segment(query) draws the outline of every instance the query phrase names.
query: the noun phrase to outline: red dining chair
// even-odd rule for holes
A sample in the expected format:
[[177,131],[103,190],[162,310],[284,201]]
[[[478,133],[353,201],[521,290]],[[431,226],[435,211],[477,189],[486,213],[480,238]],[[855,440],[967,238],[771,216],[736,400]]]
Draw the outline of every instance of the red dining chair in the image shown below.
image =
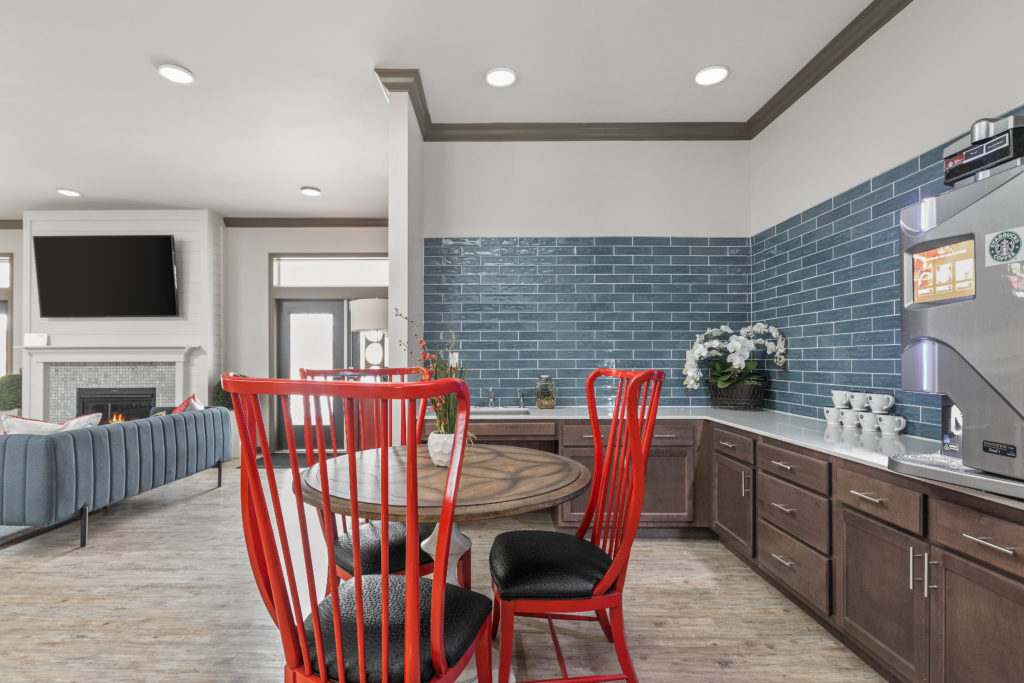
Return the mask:
[[[494,599],[493,636],[500,632],[499,683],[507,683],[510,674],[515,616],[547,618],[562,676],[551,680],[586,682],[617,680],[638,681],[626,645],[622,609],[622,595],[631,547],[637,531],[643,500],[644,478],[664,374],[661,370],[629,371],[599,368],[590,375],[585,386],[594,445],[594,468],[590,495],[582,523],[574,535],[551,531],[527,530],[502,533],[495,538],[489,557]],[[613,643],[623,673],[569,677],[552,619],[598,621],[607,639]],[[602,434],[595,395],[597,382],[612,382],[615,398],[606,437]]]
[[[322,381],[379,382],[409,382],[430,380],[430,371],[422,367],[405,367],[401,368],[347,369],[300,369],[300,377],[304,379],[318,379]],[[379,573],[382,541],[382,527],[380,521],[364,521],[360,526],[360,553],[364,573]],[[367,399],[354,402],[357,415],[356,449],[361,450],[376,447],[377,438],[374,432],[375,400]],[[340,527],[334,525],[334,538],[340,573],[343,578],[351,578],[354,564],[352,534],[348,531],[346,518],[342,515]],[[406,536],[405,525],[400,522],[391,522],[388,527],[387,537],[390,552],[394,555],[402,555]],[[471,550],[466,550],[457,564],[457,577],[462,588],[471,588]],[[422,442],[427,401],[421,401],[413,433],[418,444]],[[430,574],[433,569],[433,558],[421,550],[419,575]],[[434,524],[420,524],[418,530],[420,544],[433,533]],[[400,440],[402,446],[407,444],[406,422],[404,411],[401,415]],[[331,429],[332,447],[337,443],[337,434]],[[400,566],[392,568],[392,573],[403,573],[405,568]],[[403,404],[399,410],[406,410]]]
[[[462,380],[448,379],[400,384],[245,378],[225,373],[221,384],[231,395],[240,434],[242,480],[241,501],[243,529],[250,562],[259,592],[280,634],[285,658],[284,683],[402,681],[409,683],[454,681],[476,653],[478,679],[490,683],[490,599],[445,582],[458,485],[460,479],[469,415],[469,390]],[[418,528],[418,442],[408,441],[405,485],[392,492],[389,487],[387,435],[396,416],[404,414],[408,433],[415,433],[419,402],[452,394],[457,397],[458,410],[451,463],[448,470],[438,526],[437,557],[431,576],[418,577],[419,549],[414,542],[406,542],[404,555],[392,559],[387,543],[381,547],[382,574],[364,572],[359,554],[355,555],[352,579],[340,577],[333,543],[318,543],[319,532],[310,534],[302,483],[307,468],[314,468],[322,491],[316,497],[324,510],[346,498],[350,517],[360,518],[360,499],[403,502],[379,506],[384,526],[392,515],[406,519],[410,528]],[[278,479],[269,457],[257,463],[257,448],[270,452],[263,407],[282,405],[288,442],[289,476]],[[374,402],[375,460],[381,469],[364,478],[357,477],[356,401]],[[325,398],[343,401],[346,452],[339,452],[322,436],[335,411],[320,411]],[[328,457],[346,459],[350,483],[332,499]],[[296,446],[289,407],[292,398],[301,400],[305,453]],[[406,574],[390,574],[391,562],[405,566]],[[335,515],[323,517],[330,538]],[[351,530],[358,545],[359,526]]]

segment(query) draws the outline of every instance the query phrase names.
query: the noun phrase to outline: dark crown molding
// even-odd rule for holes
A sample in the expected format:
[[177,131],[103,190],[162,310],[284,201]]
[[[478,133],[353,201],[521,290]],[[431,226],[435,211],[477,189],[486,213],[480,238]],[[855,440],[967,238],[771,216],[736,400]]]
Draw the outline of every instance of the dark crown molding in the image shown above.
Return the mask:
[[21,219],[0,219],[0,229],[20,229],[23,227]]
[[745,122],[642,122],[620,123],[435,123],[431,120],[421,79],[418,69],[375,69],[385,93],[408,92],[424,140],[430,142],[476,141],[542,141],[629,140],[671,141],[751,140],[909,4],[913,0],[874,0]]
[[388,224],[388,218],[359,218],[337,217],[303,218],[244,217],[225,217],[223,221],[226,228],[386,228]]

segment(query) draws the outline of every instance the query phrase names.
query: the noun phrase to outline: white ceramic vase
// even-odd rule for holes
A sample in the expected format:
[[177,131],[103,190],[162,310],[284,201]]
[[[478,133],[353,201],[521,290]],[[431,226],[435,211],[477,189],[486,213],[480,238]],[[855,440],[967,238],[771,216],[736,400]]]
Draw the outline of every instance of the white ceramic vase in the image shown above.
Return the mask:
[[445,467],[449,465],[452,453],[453,446],[454,434],[450,434],[440,433],[435,431],[430,433],[427,440],[427,446],[428,452],[433,463],[439,467]]

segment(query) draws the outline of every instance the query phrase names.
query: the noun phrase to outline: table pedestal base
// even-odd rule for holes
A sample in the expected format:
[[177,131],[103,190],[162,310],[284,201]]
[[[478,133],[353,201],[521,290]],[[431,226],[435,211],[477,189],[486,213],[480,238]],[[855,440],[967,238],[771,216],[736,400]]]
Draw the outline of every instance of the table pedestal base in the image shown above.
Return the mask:
[[[464,553],[471,549],[472,543],[468,536],[462,533],[457,523],[452,523],[452,536],[450,545],[446,581],[458,586],[457,569],[459,561]],[[478,683],[475,654],[461,675],[456,679],[456,683]],[[438,525],[430,536],[421,543],[421,548],[436,560],[436,550],[438,538]],[[498,678],[498,648],[492,648],[492,681],[496,682]],[[510,683],[515,683],[516,679],[513,670],[510,676]]]

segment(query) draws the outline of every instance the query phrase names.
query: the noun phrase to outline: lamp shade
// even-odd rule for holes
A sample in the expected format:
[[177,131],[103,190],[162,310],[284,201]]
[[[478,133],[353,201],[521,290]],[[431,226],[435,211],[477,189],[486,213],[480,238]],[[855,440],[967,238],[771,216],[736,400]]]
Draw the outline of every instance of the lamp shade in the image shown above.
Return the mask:
[[388,325],[388,300],[382,298],[355,299],[349,302],[351,321],[351,331],[357,331],[386,329]]

